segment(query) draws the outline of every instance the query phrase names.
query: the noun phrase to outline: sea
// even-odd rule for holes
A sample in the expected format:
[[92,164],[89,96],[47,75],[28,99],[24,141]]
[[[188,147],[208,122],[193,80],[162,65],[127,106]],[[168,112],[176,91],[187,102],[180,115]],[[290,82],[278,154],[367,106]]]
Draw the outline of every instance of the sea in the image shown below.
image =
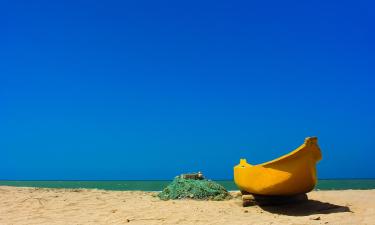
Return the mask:
[[[35,180],[21,181],[8,181],[0,181],[0,186],[32,187],[39,188],[58,188],[77,189],[81,188],[90,189],[115,190],[124,191],[133,191],[137,190],[142,191],[161,191],[172,181],[168,180],[135,180],[97,181],[39,181]],[[358,190],[375,189],[375,179],[323,179],[318,181],[316,188],[316,190],[340,190],[353,189]],[[234,191],[238,189],[232,180],[214,180],[224,186],[227,190]]]

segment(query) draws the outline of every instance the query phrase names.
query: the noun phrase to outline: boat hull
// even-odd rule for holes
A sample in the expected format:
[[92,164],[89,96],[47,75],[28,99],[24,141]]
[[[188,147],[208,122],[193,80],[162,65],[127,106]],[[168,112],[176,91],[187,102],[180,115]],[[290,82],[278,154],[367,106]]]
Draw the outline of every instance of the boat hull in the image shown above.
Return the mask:
[[240,164],[234,167],[234,181],[241,191],[253,194],[273,196],[281,196],[301,194],[309,192],[315,187],[317,180],[316,164],[321,158],[321,153],[317,142],[317,138],[306,138],[305,143],[291,153],[269,162],[257,165],[251,165],[247,163],[245,159],[241,159]]

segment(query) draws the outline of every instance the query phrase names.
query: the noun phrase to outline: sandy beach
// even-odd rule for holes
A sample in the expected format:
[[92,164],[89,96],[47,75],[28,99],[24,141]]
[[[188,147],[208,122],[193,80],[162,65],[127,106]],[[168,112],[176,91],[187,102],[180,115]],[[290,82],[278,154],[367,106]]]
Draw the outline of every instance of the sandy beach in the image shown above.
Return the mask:
[[155,193],[149,192],[92,190],[88,189],[55,189],[27,188],[0,186],[0,225],[37,224],[59,224],[63,225],[94,224],[224,224],[253,224],[370,224],[375,224],[375,190],[316,191],[309,193],[309,201],[304,203],[286,206],[259,207],[259,206],[242,207],[239,193],[233,192],[234,199],[223,201],[208,201],[178,200],[162,201],[155,197]]

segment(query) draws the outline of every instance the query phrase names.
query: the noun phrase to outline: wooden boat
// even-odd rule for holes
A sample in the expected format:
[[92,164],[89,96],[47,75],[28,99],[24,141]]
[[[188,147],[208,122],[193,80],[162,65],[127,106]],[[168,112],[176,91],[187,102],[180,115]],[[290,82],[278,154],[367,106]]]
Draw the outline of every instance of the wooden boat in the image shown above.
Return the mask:
[[308,137],[302,145],[292,152],[274,160],[258,165],[251,165],[245,161],[247,159],[241,159],[239,165],[234,167],[234,180],[236,184],[242,192],[255,195],[272,196],[291,196],[306,193],[312,190],[315,186],[317,181],[316,164],[322,158],[320,149],[318,145],[316,137]]

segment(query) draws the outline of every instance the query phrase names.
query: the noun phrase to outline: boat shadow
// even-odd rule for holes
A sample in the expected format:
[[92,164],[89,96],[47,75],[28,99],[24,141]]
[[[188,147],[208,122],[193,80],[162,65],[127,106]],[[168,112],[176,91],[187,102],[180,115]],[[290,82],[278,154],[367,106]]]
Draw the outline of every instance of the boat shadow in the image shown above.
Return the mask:
[[323,202],[315,200],[305,200],[307,201],[293,203],[289,204],[273,206],[258,206],[260,207],[264,210],[271,213],[278,214],[293,216],[305,216],[317,214],[326,214],[346,212],[352,212],[348,206],[344,206],[333,204],[327,202]]

